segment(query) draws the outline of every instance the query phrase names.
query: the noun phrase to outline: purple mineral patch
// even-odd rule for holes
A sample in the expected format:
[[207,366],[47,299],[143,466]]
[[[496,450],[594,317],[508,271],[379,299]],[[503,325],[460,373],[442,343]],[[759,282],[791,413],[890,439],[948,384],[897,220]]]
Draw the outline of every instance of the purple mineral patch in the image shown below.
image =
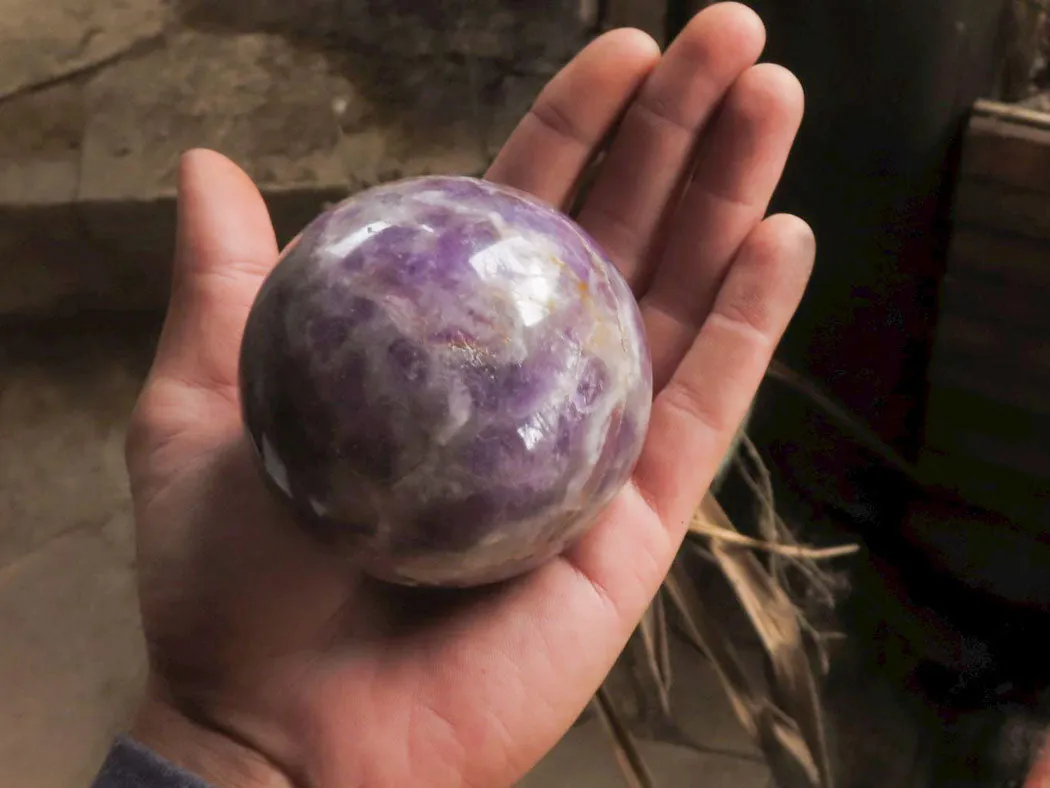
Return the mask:
[[428,177],[396,182],[356,195],[317,218],[271,274],[253,305],[241,349],[241,388],[245,423],[265,474],[315,531],[326,533],[373,576],[402,584],[468,586],[503,580],[538,567],[580,537],[623,486],[639,456],[650,413],[653,380],[641,319],[630,289],[598,246],[566,216],[517,191],[472,178]]

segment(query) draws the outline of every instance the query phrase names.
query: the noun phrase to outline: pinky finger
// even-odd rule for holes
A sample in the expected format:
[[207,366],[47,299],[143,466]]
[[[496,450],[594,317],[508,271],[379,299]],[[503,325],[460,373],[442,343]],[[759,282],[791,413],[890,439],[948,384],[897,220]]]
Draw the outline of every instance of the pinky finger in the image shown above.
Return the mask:
[[677,540],[683,533],[749,409],[777,345],[799,305],[815,260],[815,241],[809,225],[794,216],[780,215],[766,219],[752,231],[741,247],[696,338],[669,381],[655,399],[647,441],[635,475],[635,483]]

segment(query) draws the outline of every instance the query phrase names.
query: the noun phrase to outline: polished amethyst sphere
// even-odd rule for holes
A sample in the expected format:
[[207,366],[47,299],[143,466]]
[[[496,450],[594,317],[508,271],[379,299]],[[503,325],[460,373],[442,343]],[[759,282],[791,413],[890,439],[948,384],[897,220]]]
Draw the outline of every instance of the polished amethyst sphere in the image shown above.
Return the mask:
[[268,480],[293,504],[304,524],[347,551],[368,574],[408,585],[472,586],[511,578],[552,559],[583,533],[626,482],[638,458],[648,425],[652,395],[651,365],[638,308],[629,287],[592,240],[569,218],[523,193],[469,177],[423,177],[392,183],[360,193],[319,216],[288,251],[259,292],[246,327],[241,356],[241,395],[246,426]]

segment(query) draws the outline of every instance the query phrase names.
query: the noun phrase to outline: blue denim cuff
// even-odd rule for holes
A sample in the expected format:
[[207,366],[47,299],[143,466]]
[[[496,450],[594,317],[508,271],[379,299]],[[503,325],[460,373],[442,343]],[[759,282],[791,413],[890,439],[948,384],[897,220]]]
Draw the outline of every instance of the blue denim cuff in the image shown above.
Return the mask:
[[116,740],[95,780],[92,784],[92,788],[213,788],[199,777],[181,769],[140,744],[125,737],[121,737]]

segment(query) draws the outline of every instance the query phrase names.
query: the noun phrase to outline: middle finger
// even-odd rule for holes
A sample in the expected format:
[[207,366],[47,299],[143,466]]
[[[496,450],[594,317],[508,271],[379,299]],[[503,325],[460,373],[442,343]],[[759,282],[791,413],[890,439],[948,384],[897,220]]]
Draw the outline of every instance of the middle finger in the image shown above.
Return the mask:
[[791,72],[770,63],[751,67],[732,87],[699,152],[700,162],[686,188],[673,224],[666,229],[667,242],[660,264],[640,302],[653,355],[654,377],[657,388],[670,376],[706,318],[739,247],[763,217],[780,178],[802,118],[804,99],[801,85]]
[[659,254],[654,242],[663,219],[673,202],[691,161],[698,136],[731,84],[749,67],[757,61],[766,40],[762,22],[754,12],[738,3],[720,3],[699,13],[671,45],[624,118],[578,220],[611,257],[637,294],[644,291],[651,263]]

